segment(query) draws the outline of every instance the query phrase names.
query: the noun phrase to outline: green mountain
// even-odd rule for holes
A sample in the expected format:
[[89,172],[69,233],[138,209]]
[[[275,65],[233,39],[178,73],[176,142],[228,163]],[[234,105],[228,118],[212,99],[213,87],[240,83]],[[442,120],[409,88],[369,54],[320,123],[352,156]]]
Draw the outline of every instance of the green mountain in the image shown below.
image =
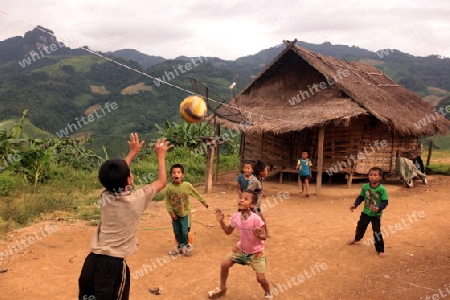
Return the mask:
[[[138,71],[134,71],[92,54],[82,49],[71,49],[59,42],[51,35],[42,31],[52,32],[42,27],[26,33],[23,37],[14,37],[0,42],[0,121],[20,117],[25,109],[29,110],[27,118],[34,126],[57,137],[70,136],[74,137],[95,138],[90,147],[100,154],[104,145],[110,156],[123,155],[126,150],[126,140],[129,132],[139,132],[145,139],[154,138],[155,123],[162,124],[164,120],[179,120],[179,103],[193,90],[190,77],[202,81],[216,91],[215,100],[226,101],[232,96],[229,86],[236,81],[235,94],[244,87],[275,57],[284,49],[284,45],[278,45],[255,54],[229,61],[214,57],[189,57],[181,56],[173,60],[147,55],[132,49],[120,50],[101,54]],[[374,65],[395,80],[436,106],[449,103],[450,92],[450,59],[436,56],[416,57],[394,50],[383,50],[375,53],[361,48],[325,43],[319,45],[297,42],[301,46],[316,52],[343,59],[359,61]]]
[[113,57],[117,57],[124,58],[124,59],[137,61],[144,69],[148,68],[154,65],[162,62],[166,60],[165,58],[158,56],[151,56],[140,52],[134,49],[121,49],[123,50],[119,50],[112,52],[107,52],[106,54]]

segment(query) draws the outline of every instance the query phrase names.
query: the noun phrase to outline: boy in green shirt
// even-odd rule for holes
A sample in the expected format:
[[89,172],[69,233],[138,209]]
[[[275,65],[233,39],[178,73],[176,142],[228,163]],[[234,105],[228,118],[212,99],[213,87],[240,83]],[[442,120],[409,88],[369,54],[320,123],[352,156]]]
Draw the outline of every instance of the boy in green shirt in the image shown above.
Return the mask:
[[352,212],[360,203],[364,201],[364,208],[356,227],[355,238],[347,242],[348,245],[352,245],[360,241],[363,237],[370,222],[372,226],[375,248],[380,258],[385,258],[386,256],[384,253],[384,243],[381,231],[381,218],[383,211],[388,204],[388,195],[384,186],[380,182],[382,178],[382,170],[378,167],[374,167],[369,170],[368,178],[369,176],[369,183],[363,184],[360,194],[356,199],[354,203],[350,208]]
[[178,245],[176,249],[169,252],[170,255],[177,255],[182,253],[186,256],[191,256],[193,248],[189,242],[189,238],[188,236],[191,225],[190,219],[191,213],[191,206],[189,196],[192,196],[196,198],[208,209],[208,205],[198,191],[193,187],[191,183],[183,181],[184,175],[184,167],[180,164],[171,165],[170,174],[172,179],[172,183],[167,185],[166,192],[166,196],[165,200],[167,209],[172,219],[172,224],[176,240]]

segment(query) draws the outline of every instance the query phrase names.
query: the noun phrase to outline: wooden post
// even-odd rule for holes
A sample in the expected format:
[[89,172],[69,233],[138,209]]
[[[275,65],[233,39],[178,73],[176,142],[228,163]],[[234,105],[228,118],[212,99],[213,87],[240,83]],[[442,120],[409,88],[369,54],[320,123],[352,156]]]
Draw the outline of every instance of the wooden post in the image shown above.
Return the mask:
[[351,189],[353,177],[353,170],[350,170],[352,171],[348,174],[347,183],[347,188],[350,189]]
[[318,142],[317,151],[318,149],[317,158],[317,166],[316,187],[316,195],[320,195],[321,193],[322,174],[323,168],[323,150],[324,140],[325,130],[324,126],[319,128],[318,138]]
[[[219,161],[220,151],[220,145],[218,142],[215,153],[216,159],[215,168],[214,179],[217,183],[218,179],[219,169],[219,165],[220,159]],[[217,124],[216,127],[215,131],[216,133],[216,140],[214,141],[218,141],[220,136],[220,125]]]
[[433,142],[434,141],[430,140],[428,154],[426,164],[426,166],[424,172],[424,173],[428,174],[430,170],[429,167],[431,157],[433,146]]
[[212,188],[213,162],[215,151],[215,147],[214,143],[211,143],[209,148],[208,146],[207,161],[207,168],[205,176],[205,193],[210,193],[212,192]]

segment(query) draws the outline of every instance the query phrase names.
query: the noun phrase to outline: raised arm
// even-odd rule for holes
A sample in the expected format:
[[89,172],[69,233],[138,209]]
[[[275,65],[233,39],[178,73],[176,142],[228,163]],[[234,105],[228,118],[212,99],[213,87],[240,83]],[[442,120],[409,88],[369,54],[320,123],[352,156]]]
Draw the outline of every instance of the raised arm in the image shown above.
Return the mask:
[[234,231],[234,227],[233,227],[230,225],[227,226],[224,221],[224,215],[219,208],[215,210],[216,218],[216,219],[219,223],[222,229],[228,235],[229,235]]
[[158,139],[156,143],[154,148],[155,152],[158,162],[158,176],[157,180],[152,183],[152,184],[156,191],[157,192],[164,188],[167,182],[167,178],[165,161],[166,155],[169,149],[173,147],[173,145],[169,145],[169,142],[164,138],[162,139]]
[[130,149],[128,154],[125,160],[129,167],[131,163],[131,162],[140,151],[144,143],[144,141],[139,142],[139,138],[137,133],[130,133],[130,139],[128,142]]

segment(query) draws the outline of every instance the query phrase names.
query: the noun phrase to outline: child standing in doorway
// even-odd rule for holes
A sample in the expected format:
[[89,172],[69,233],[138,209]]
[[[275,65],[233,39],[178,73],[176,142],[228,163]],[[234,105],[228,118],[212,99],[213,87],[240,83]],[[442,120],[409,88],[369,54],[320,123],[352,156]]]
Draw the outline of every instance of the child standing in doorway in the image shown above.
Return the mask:
[[301,156],[298,160],[297,164],[297,168],[299,171],[299,177],[298,179],[299,187],[301,183],[301,186],[302,190],[301,194],[305,193],[305,197],[309,197],[309,181],[311,177],[311,169],[312,163],[308,156],[309,156],[308,152],[305,150],[301,152]]

